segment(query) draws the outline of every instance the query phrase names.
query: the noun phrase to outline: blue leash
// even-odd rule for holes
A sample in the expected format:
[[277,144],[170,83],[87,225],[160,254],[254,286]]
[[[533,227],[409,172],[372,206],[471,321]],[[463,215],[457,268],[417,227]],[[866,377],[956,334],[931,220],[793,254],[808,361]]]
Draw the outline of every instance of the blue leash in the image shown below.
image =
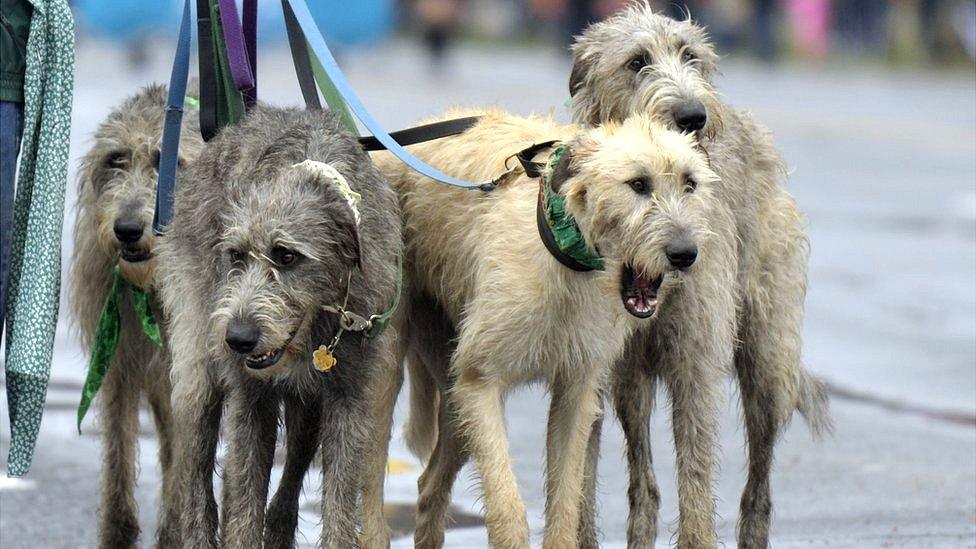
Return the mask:
[[[179,145],[190,61],[191,25],[191,0],[185,0],[178,41],[169,85],[159,166],[153,227],[154,235],[164,234],[172,219]],[[496,188],[497,182],[476,183],[466,182],[450,176],[428,165],[404,149],[370,114],[349,84],[324,40],[304,0],[282,0],[290,6],[309,46],[316,56],[339,93],[349,106],[353,113],[373,135],[374,139],[412,169],[430,178],[448,185],[464,189],[490,191]]]
[[349,84],[322,36],[304,0],[284,0],[290,5],[309,45],[335,86],[354,114],[377,140],[400,160],[419,173],[445,184],[465,189],[492,191],[496,186],[495,182],[479,183],[470,183],[452,177],[426,164],[400,146],[378,122],[372,117]]
[[155,235],[162,235],[172,218],[179,145],[189,69],[191,36],[190,17],[191,5],[189,0],[185,0],[176,52],[168,90],[168,94],[159,164],[153,230]]

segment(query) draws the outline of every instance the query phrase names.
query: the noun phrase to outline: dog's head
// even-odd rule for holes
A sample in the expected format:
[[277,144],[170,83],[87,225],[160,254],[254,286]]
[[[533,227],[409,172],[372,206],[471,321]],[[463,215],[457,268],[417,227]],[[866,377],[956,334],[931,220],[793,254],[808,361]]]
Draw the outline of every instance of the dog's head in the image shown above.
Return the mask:
[[613,122],[589,130],[566,145],[567,149],[549,175],[551,188],[565,197],[567,210],[575,219],[587,243],[603,257],[609,271],[617,270],[620,296],[624,307],[633,317],[646,318],[655,315],[659,301],[666,303],[667,284],[678,282],[681,272],[694,270],[699,248],[709,233],[707,221],[712,192],[710,188],[718,178],[697,146],[693,136],[668,130],[642,115],[636,115],[619,124]]
[[[155,85],[146,88],[127,100],[109,115],[96,132],[93,145],[82,161],[79,173],[79,209],[77,227],[78,253],[90,254],[99,253],[107,261],[117,261],[123,276],[132,284],[148,289],[152,284],[155,265],[154,253],[155,239],[151,229],[154,210],[164,113],[166,105],[166,91],[163,86]],[[203,144],[194,116],[188,115],[181,138],[179,165],[195,158]],[[84,245],[87,238],[91,246]],[[78,259],[94,260],[87,257]]]
[[[217,290],[211,345],[218,354],[241,366],[249,374],[264,379],[287,373],[308,357],[316,345],[329,342],[315,340],[326,336],[315,332],[324,305],[342,304],[346,296],[350,274],[360,269],[360,242],[355,212],[328,173],[295,165],[266,178],[257,173],[252,181],[231,184],[220,224],[223,230],[214,252],[222,282]],[[355,172],[348,165],[333,163],[332,168],[351,179]]]
[[705,30],[689,20],[678,21],[653,12],[647,4],[635,2],[620,13],[587,28],[572,47],[574,62],[569,83],[574,121],[595,125],[607,121],[619,121],[636,112],[646,113],[662,124],[679,131],[699,134],[699,138],[712,136],[721,126],[721,112],[716,91],[711,82],[718,58]]

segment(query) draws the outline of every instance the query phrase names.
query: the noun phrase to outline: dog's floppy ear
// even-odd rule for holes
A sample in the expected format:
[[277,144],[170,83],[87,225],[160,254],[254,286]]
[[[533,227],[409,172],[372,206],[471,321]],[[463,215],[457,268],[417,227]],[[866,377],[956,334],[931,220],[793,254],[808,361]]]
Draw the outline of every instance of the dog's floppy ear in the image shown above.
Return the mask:
[[342,259],[354,264],[361,269],[362,267],[360,238],[356,221],[347,205],[341,202],[335,202],[329,205],[329,209],[332,214],[332,220],[336,230],[335,239],[335,245]]
[[586,58],[577,53],[574,56],[574,61],[569,81],[569,91],[571,99],[585,86],[585,80],[594,63],[594,59],[590,58]]
[[573,161],[573,150],[567,145],[562,145],[563,151],[558,161],[552,170],[549,181],[550,186],[553,192],[559,193],[562,185],[569,179],[578,174],[578,170]]

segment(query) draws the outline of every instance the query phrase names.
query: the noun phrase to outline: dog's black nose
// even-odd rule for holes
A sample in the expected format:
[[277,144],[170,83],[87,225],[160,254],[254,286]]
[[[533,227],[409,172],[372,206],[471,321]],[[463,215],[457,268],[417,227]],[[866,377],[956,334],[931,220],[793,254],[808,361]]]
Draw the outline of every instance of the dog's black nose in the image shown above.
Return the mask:
[[676,126],[683,132],[688,133],[699,131],[706,125],[707,119],[707,113],[704,105],[697,98],[679,103],[673,110],[673,114]]
[[117,218],[114,223],[113,228],[116,238],[121,242],[127,244],[132,244],[138,242],[142,237],[144,230],[144,224],[142,219],[136,218]]
[[697,246],[692,242],[685,240],[677,240],[668,244],[665,249],[666,255],[671,265],[680,270],[685,270],[691,267],[696,261],[698,252]]
[[254,323],[233,320],[227,325],[225,336],[225,340],[228,346],[233,350],[239,353],[244,354],[249,353],[256,348],[261,334],[259,329]]

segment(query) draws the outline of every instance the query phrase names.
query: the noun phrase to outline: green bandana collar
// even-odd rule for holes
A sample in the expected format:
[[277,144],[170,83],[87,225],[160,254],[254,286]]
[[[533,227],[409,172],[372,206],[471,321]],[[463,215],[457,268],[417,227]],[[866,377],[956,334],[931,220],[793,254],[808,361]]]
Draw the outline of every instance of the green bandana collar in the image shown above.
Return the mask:
[[537,212],[537,223],[541,239],[550,253],[561,263],[571,269],[582,272],[604,269],[604,263],[599,254],[586,242],[578,225],[570,213],[566,211],[565,197],[551,189],[551,173],[566,151],[566,146],[559,146],[548,159],[548,169],[543,172],[540,178],[540,188]]
[[134,308],[145,336],[158,346],[163,346],[159,328],[152,313],[150,304],[151,296],[143,290],[127,283],[116,265],[114,272],[113,284],[102,310],[96,329],[87,376],[83,388],[77,415],[77,422],[79,433],[81,432],[81,424],[104,379],[120,341],[121,321],[119,304],[123,293],[127,287],[131,288]]

